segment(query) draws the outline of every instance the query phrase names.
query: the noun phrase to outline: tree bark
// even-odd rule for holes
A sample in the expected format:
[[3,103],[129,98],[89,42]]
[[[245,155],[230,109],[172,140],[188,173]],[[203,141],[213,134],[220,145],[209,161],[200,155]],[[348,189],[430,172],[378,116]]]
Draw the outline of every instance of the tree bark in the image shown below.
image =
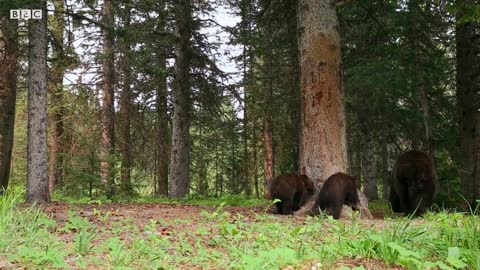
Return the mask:
[[49,185],[49,192],[53,193],[56,185],[61,181],[63,170],[63,159],[61,155],[63,151],[63,134],[64,130],[63,119],[64,114],[63,101],[63,79],[65,70],[64,43],[64,0],[58,0],[53,2],[55,9],[51,31],[55,45],[53,50],[53,64],[50,76],[49,92],[51,95],[51,105],[52,110],[50,118],[53,126],[50,147]]
[[190,185],[189,173],[190,153],[190,138],[189,129],[191,120],[190,117],[190,85],[189,81],[190,53],[190,42],[192,22],[191,4],[189,0],[180,0],[175,2],[174,6],[175,12],[175,54],[176,58],[175,65],[175,76],[173,88],[173,101],[174,111],[173,115],[171,156],[170,177],[171,184],[169,187],[169,196],[176,198],[183,197],[189,193]]
[[[478,130],[479,122],[480,94],[480,27],[478,22],[467,22],[467,23],[456,26],[457,71],[457,107],[460,132],[460,160],[461,162],[460,175],[463,191],[463,196],[470,202],[473,198],[480,199],[480,168],[476,165],[479,163],[478,150],[480,143],[480,130]],[[464,15],[460,12],[456,18],[460,18]]]
[[[272,73],[273,65],[273,59],[271,47],[270,43],[265,62],[266,67],[266,71],[268,74],[268,80],[267,85],[264,89],[263,104],[264,108],[263,129],[264,159],[264,198],[270,199],[269,189],[267,188],[272,180],[274,175],[273,152],[273,122],[271,112],[271,106],[273,91],[273,71]],[[269,40],[266,42],[271,43]]]
[[[297,11],[298,21],[301,97],[301,133],[300,158],[300,171],[313,179],[317,179],[321,184],[331,175],[338,172],[346,172],[347,166],[346,123],[344,105],[343,74],[341,60],[339,26],[334,1],[330,0],[300,0]],[[358,190],[361,204],[357,206],[365,216],[371,217],[368,207],[368,202],[362,192]],[[305,213],[305,209],[311,208],[311,202],[319,195],[317,193],[298,213]]]
[[257,136],[256,132],[257,126],[255,119],[253,122],[252,134],[253,160],[253,167],[252,165],[253,172],[254,186],[256,198],[260,198],[259,183],[259,176],[257,164],[258,164],[258,149]]
[[[168,196],[168,179],[169,153],[168,130],[167,98],[168,93],[167,90],[167,79],[166,75],[161,75],[158,82],[157,91],[157,121],[158,135],[157,139],[158,151],[157,163],[158,161],[157,176],[157,196]],[[159,61],[159,67],[166,71],[166,58],[165,53],[161,53]]]
[[419,79],[420,83],[417,87],[417,91],[419,92],[422,110],[423,121],[424,123],[425,145],[426,150],[433,158],[434,154],[434,148],[432,132],[431,123],[431,112],[430,108],[429,95],[425,83],[425,78],[423,78],[423,72],[420,72],[421,79]]
[[114,180],[113,175],[113,166],[112,157],[114,153],[114,78],[115,74],[114,65],[114,25],[113,2],[112,0],[105,0],[103,8],[103,21],[104,25],[103,32],[103,51],[104,55],[103,62],[103,80],[102,113],[101,117],[102,127],[102,134],[100,154],[100,179],[105,188],[108,197],[112,196],[114,192],[113,187]]
[[0,19],[0,66],[3,68],[0,68],[0,194],[8,187],[14,136],[15,111],[17,84],[18,44],[18,22],[15,20],[10,20],[6,17],[1,16]]
[[[157,174],[156,178],[157,184],[156,196],[168,196],[168,167],[170,162],[168,134],[168,108],[167,99],[168,95],[167,86],[167,77],[166,54],[167,48],[162,45],[159,49],[158,65],[164,72],[158,76],[158,81],[156,97],[157,105],[157,150],[158,148],[157,157]],[[159,5],[158,31],[165,31],[166,19],[166,11],[165,9],[166,1],[161,1]]]
[[298,12],[300,63],[300,76],[302,99],[300,161],[300,170],[313,179],[324,181],[331,175],[338,172],[345,172],[347,168],[346,133],[344,103],[343,74],[341,62],[340,41],[337,15],[332,0],[300,0]]
[[[243,155],[244,153],[243,160],[244,165],[243,171],[244,169],[243,190],[248,197],[251,193],[250,182],[250,162],[248,146],[249,137],[248,132],[249,127],[247,106],[248,108],[248,88],[249,86],[247,82],[248,78],[247,74],[246,65],[247,65],[246,56],[244,56],[244,82],[243,86],[244,90],[244,103],[243,107],[244,111],[243,120]],[[244,46],[244,55],[246,54],[246,50]]]
[[[131,180],[131,171],[133,160],[131,145],[131,119],[130,117],[132,109],[132,94],[131,85],[132,79],[131,64],[131,54],[130,41],[124,38],[123,43],[123,51],[124,55],[123,72],[124,78],[122,92],[120,99],[120,113],[122,126],[120,132],[120,137],[119,146],[122,158],[121,167],[121,184],[123,192],[128,195],[132,194],[133,190]],[[130,26],[130,9],[126,11],[125,18],[124,27],[127,28]]]
[[48,161],[47,138],[47,94],[48,90],[47,79],[47,23],[46,0],[40,0],[40,7],[43,13],[42,19],[29,20],[29,36],[28,101],[28,111],[27,154],[27,202],[49,202],[50,200],[48,177]]
[[[248,109],[250,100],[249,99],[249,90],[251,86],[250,82],[251,78],[250,73],[251,75],[252,70],[247,69],[248,65],[249,65],[248,60],[252,61],[252,57],[248,58],[247,56],[251,56],[251,50],[247,43],[248,42],[243,42],[243,50],[242,54],[243,60],[243,84],[244,98],[243,107],[244,111],[243,120],[243,170],[244,174],[243,185],[243,189],[246,195],[250,196],[251,192],[250,179],[251,166],[250,159],[250,155],[248,147],[249,137],[249,120]],[[251,35],[249,26],[250,22],[250,8],[252,3],[248,0],[249,1],[242,1],[241,5],[242,27],[242,32],[243,36],[247,39]]]

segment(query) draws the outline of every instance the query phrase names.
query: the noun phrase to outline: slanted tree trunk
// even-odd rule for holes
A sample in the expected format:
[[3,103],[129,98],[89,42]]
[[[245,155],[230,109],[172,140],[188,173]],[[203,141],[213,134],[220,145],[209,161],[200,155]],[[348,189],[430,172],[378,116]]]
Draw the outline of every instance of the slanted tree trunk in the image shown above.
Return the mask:
[[49,189],[50,193],[53,193],[56,185],[60,182],[63,174],[63,159],[61,155],[63,151],[63,135],[64,131],[63,118],[64,113],[63,100],[63,79],[65,71],[64,42],[64,0],[57,0],[53,2],[55,10],[52,22],[51,31],[53,39],[53,63],[50,75],[49,93],[51,94],[51,124],[53,125],[50,146],[50,150],[49,185]]
[[50,200],[48,177],[48,161],[47,138],[47,94],[48,90],[47,79],[47,29],[46,0],[40,0],[40,7],[43,12],[42,19],[29,20],[29,39],[28,82],[28,113],[27,156],[27,202],[49,202]]
[[[474,198],[480,199],[480,166],[479,166],[480,159],[478,155],[480,144],[479,116],[480,100],[480,26],[478,22],[467,22],[456,26],[457,71],[457,103],[458,117],[460,132],[460,160],[461,162],[460,175],[463,191],[463,196],[470,201]],[[460,18],[464,15],[460,12],[456,18]]]
[[100,179],[106,190],[108,198],[114,194],[113,186],[114,181],[113,172],[113,166],[112,157],[114,153],[114,78],[115,74],[114,65],[114,23],[113,4],[112,0],[105,0],[103,8],[103,21],[104,25],[103,32],[103,60],[102,111],[101,119],[102,125],[101,135],[102,134],[100,154]]
[[189,70],[191,58],[190,53],[190,41],[192,26],[191,4],[189,0],[180,0],[175,2],[174,6],[175,20],[175,54],[176,58],[175,65],[175,78],[173,88],[173,114],[172,135],[171,154],[170,177],[169,196],[176,198],[183,197],[189,193],[190,185],[189,173],[190,153],[190,138],[189,129],[191,120],[190,113],[190,95]]
[[[346,172],[347,166],[346,123],[344,105],[343,75],[341,60],[339,27],[334,0],[300,0],[297,11],[298,19],[300,75],[301,91],[302,98],[301,103],[302,108],[301,117],[300,170],[311,178],[323,182],[331,175],[338,172]],[[358,207],[367,217],[371,217],[368,207],[368,202],[362,192],[358,191],[361,203]],[[311,209],[312,203],[318,195],[318,193],[299,211],[299,215],[305,213],[305,209]]]
[[[121,167],[121,183],[122,191],[126,194],[132,194],[133,190],[131,180],[131,171],[133,159],[131,147],[131,118],[130,118],[132,110],[132,94],[131,85],[132,79],[131,64],[131,50],[129,42],[126,36],[123,41],[123,52],[124,56],[123,61],[123,72],[124,78],[122,91],[120,99],[120,113],[122,125],[120,129],[120,133],[119,146],[122,158]],[[124,27],[127,28],[130,26],[130,9],[125,11],[124,20]]]
[[17,76],[18,38],[18,21],[14,20],[10,20],[6,17],[1,16],[0,19],[0,103],[0,193],[8,187],[14,135],[15,110],[17,83]]

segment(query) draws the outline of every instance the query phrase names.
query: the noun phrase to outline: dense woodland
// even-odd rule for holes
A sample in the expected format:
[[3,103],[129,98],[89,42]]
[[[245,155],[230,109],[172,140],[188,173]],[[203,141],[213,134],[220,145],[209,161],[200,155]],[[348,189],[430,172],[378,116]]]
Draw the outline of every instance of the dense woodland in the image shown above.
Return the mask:
[[[2,188],[27,187],[27,201],[49,201],[51,197],[128,198],[138,196],[221,196],[229,193],[263,198],[265,185],[275,176],[298,170],[319,181],[342,169],[361,178],[362,190],[370,201],[386,197],[392,166],[399,154],[409,149],[420,149],[433,156],[440,185],[439,203],[450,207],[480,197],[480,96],[480,6],[476,1],[402,0],[365,1],[231,0],[218,1],[88,0],[0,1],[0,180]],[[49,13],[40,20],[9,20],[8,13],[11,8],[40,8]],[[308,36],[315,31],[329,34],[330,40]],[[310,165],[311,159],[330,160],[319,165]],[[235,63],[234,72],[224,68],[226,62]],[[310,2],[310,10],[297,10]],[[230,25],[220,18],[231,17]]]

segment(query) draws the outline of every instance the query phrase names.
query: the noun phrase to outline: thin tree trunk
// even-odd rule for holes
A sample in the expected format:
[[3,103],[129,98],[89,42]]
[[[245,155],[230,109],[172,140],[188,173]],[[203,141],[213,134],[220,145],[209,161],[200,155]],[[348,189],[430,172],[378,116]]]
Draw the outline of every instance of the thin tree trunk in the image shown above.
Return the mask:
[[354,136],[354,151],[355,155],[354,160],[353,175],[358,177],[358,179],[360,179],[362,174],[361,169],[362,151],[361,138],[357,132]]
[[376,172],[374,154],[374,141],[373,134],[371,130],[367,124],[362,129],[362,163],[362,174],[364,190],[364,193],[370,201],[378,199],[377,185],[376,180]]
[[354,147],[354,137],[351,132],[347,138],[347,146],[348,144],[347,151],[347,173],[350,175],[355,175],[354,169],[355,165],[354,160],[355,156]]
[[[478,146],[480,138],[480,131],[477,129],[478,125],[478,108],[480,108],[480,69],[480,34],[480,27],[478,22],[470,22],[456,26],[457,71],[457,102],[458,118],[460,130],[460,159],[461,163],[460,176],[463,189],[463,195],[469,202],[473,198],[480,198],[480,175],[478,165],[480,159],[478,156]],[[459,13],[456,18],[461,18],[463,14]]]
[[[158,132],[157,143],[158,152],[157,161],[158,166],[157,169],[156,181],[157,185],[156,196],[168,196],[168,167],[170,162],[168,128],[168,120],[167,99],[168,95],[167,86],[167,77],[166,73],[167,69],[166,62],[166,47],[162,46],[159,49],[158,65],[164,72],[160,75],[159,75],[156,95],[157,101],[157,128]],[[165,31],[166,17],[166,9],[165,11],[166,0],[159,1],[158,31]]]
[[[422,110],[423,121],[424,123],[425,145],[426,150],[433,158],[434,154],[434,149],[432,132],[431,127],[431,119],[430,104],[424,78],[420,79],[420,83],[417,87],[417,91],[419,92]],[[423,72],[419,74],[423,76]]]
[[174,110],[173,117],[171,158],[169,195],[175,198],[183,197],[189,193],[190,185],[189,171],[190,159],[190,136],[189,131],[191,119],[190,118],[190,82],[189,84],[190,50],[191,25],[192,17],[190,0],[175,1],[174,7],[175,11],[175,54],[176,58],[175,65],[175,77],[173,89],[173,102]]
[[14,136],[15,110],[17,83],[18,31],[18,21],[14,20],[10,20],[6,17],[1,16],[0,19],[0,66],[3,68],[0,68],[0,194],[8,187]]
[[113,186],[114,181],[112,157],[114,153],[114,78],[115,74],[114,67],[114,23],[113,4],[112,0],[105,0],[103,8],[103,20],[104,24],[103,33],[103,51],[104,55],[103,66],[103,77],[102,116],[102,134],[100,156],[100,179],[105,188],[107,193],[107,197],[111,197],[114,193]]
[[389,190],[391,173],[390,174],[389,167],[389,160],[388,143],[386,133],[386,129],[384,128],[382,132],[383,133],[381,139],[381,164],[382,168],[381,168],[383,183],[383,190],[382,194],[383,199],[384,199],[388,198],[389,194]]
[[220,196],[219,179],[219,174],[218,157],[218,152],[215,146],[215,159],[214,157],[215,163],[215,194],[217,197]]
[[[122,159],[121,166],[121,181],[122,189],[125,194],[132,194],[131,172],[132,168],[133,159],[131,147],[131,123],[132,101],[132,94],[131,85],[132,75],[130,63],[131,61],[131,51],[129,41],[124,39],[124,60],[123,67],[124,79],[122,93],[120,99],[120,113],[122,120],[122,126],[120,132],[120,138],[119,145],[121,152]],[[126,10],[124,27],[127,28],[130,26],[130,10]]]
[[259,188],[259,184],[258,165],[257,167],[258,161],[258,140],[256,132],[257,128],[257,121],[253,120],[252,136],[253,154],[253,167],[252,165],[253,170],[254,184],[256,197],[259,198],[260,196]]
[[64,116],[63,97],[63,79],[65,71],[64,50],[64,0],[57,0],[53,2],[55,9],[54,17],[53,18],[54,22],[51,31],[55,45],[53,51],[54,64],[51,70],[50,77],[49,91],[51,95],[52,112],[50,118],[53,126],[50,147],[49,189],[50,193],[53,193],[56,185],[60,182],[63,174],[63,159],[61,155],[63,151],[63,139],[64,127],[63,120]]
[[[236,145],[235,134],[235,124],[232,124],[232,128],[231,133],[232,131],[231,142],[231,160],[230,158],[231,164],[231,182],[230,182],[232,189],[233,194],[238,194],[239,192],[238,181],[236,173],[236,150],[235,143]],[[236,119],[236,116],[234,111],[232,111],[232,119]]]
[[47,79],[47,31],[46,0],[41,0],[40,4],[43,14],[42,19],[29,20],[29,36],[28,101],[28,119],[27,150],[27,202],[46,202],[50,201],[48,177],[48,161],[47,138],[47,94],[48,90]]
[[198,189],[197,193],[204,196],[208,195],[208,183],[206,178],[207,178],[207,169],[208,164],[206,164],[204,150],[205,144],[202,125],[200,124],[198,128],[199,130],[199,140],[198,138],[199,150],[198,160],[199,166],[199,174]]
[[302,98],[300,162],[300,170],[313,179],[324,181],[331,175],[337,172],[345,172],[347,168],[346,134],[344,101],[343,76],[340,47],[340,36],[338,30],[338,21],[335,7],[332,1],[326,0],[300,0],[298,11],[299,39],[300,61],[300,77]]
[[[157,140],[158,150],[158,154],[157,161],[158,159],[157,182],[157,195],[166,196],[168,195],[168,168],[170,160],[169,157],[168,126],[167,101],[167,79],[166,75],[161,75],[157,87],[157,120],[158,136]],[[165,53],[161,53],[159,61],[159,67],[166,71],[166,58]]]
[[[476,131],[475,143],[476,155],[475,165],[474,178],[475,181],[473,194],[474,200],[480,200],[480,159],[479,155],[480,151],[480,113],[478,110],[475,115]],[[477,86],[478,86],[480,86],[480,69],[477,61],[477,73],[476,78],[479,78],[477,82]],[[477,50],[477,56],[480,55],[480,50]],[[480,89],[478,89],[479,87],[477,87],[477,94],[479,93]],[[472,205],[476,205],[475,203]],[[478,44],[480,43],[475,43]]]
[[270,47],[267,53],[265,64],[266,66],[266,71],[268,74],[268,80],[267,85],[264,89],[264,100],[263,104],[264,108],[263,131],[264,153],[264,198],[270,199],[269,189],[267,188],[270,182],[272,181],[274,173],[273,156],[273,122],[271,112],[271,106],[273,91],[273,70],[273,59],[271,47],[271,41],[269,39],[268,42]]
[[[247,74],[246,65],[247,65],[246,61],[246,57],[244,56],[244,85],[243,84],[244,90],[244,104],[243,109],[244,107],[243,126],[243,150],[244,154],[243,161],[244,165],[243,166],[244,174],[243,185],[243,189],[247,196],[249,196],[251,192],[250,185],[250,163],[248,147],[248,128],[249,128],[247,105],[248,107],[248,93],[247,91],[248,87],[248,83],[246,83],[247,78],[248,78]],[[244,47],[244,55],[246,54],[246,51]]]

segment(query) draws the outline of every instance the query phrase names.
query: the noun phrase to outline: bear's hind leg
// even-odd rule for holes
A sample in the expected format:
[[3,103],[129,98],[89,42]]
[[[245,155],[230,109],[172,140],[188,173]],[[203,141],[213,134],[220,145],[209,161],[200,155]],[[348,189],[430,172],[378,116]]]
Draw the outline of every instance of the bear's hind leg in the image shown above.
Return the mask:
[[287,201],[283,202],[282,207],[282,213],[285,215],[293,214],[293,201],[291,200],[285,200]]
[[338,220],[340,217],[343,207],[343,203],[336,203],[332,206],[331,211],[333,218]]

